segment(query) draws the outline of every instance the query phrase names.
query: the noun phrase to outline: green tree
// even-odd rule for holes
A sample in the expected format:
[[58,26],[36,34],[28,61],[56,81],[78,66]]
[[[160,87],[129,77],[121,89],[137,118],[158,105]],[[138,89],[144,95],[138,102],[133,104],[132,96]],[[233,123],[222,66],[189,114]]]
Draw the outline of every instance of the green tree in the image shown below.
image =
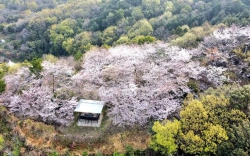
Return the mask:
[[128,32],[128,36],[131,38],[133,38],[137,36],[141,35],[145,36],[150,35],[153,33],[153,29],[151,25],[148,21],[149,20],[144,19],[142,20],[140,20],[133,25],[129,30]]
[[127,156],[136,156],[134,154],[134,150],[132,146],[128,145],[126,146],[126,150],[124,155]]
[[6,88],[6,85],[4,80],[0,79],[0,93],[4,92]]
[[185,5],[181,10],[182,15],[183,14],[186,14],[192,11],[192,9],[189,5]]
[[74,39],[72,38],[67,38],[67,40],[63,41],[62,46],[67,52],[69,54],[74,55],[76,52],[76,50],[74,46]]
[[217,151],[217,146],[223,141],[228,139],[228,137],[226,131],[222,126],[218,125],[212,125],[210,126],[209,126],[207,130],[204,131],[204,137],[205,143],[206,145],[204,150],[205,152],[209,152],[215,154]]
[[199,100],[193,100],[185,107],[184,107],[180,113],[181,120],[182,124],[182,130],[185,132],[191,130],[195,131],[193,132],[196,133],[200,133],[200,132],[205,130],[208,128],[208,124],[207,120],[208,118],[208,114],[203,105]]
[[120,10],[115,10],[114,14],[116,22],[116,23],[122,19],[124,18],[124,10],[122,9],[118,9]]
[[153,135],[150,145],[155,151],[160,152],[163,154],[170,155],[174,154],[177,151],[178,147],[176,140],[176,138],[180,130],[181,126],[181,125],[180,121],[176,120],[172,121],[166,121],[168,122],[164,125],[158,122],[159,121],[155,122],[152,128],[153,130],[153,131],[157,134]]
[[[234,84],[232,85],[228,85],[222,86],[216,89],[209,88],[205,93],[206,95],[201,99],[205,107],[209,113],[209,118],[212,123],[220,124],[226,131],[229,139],[219,144],[217,153],[219,156],[230,155],[249,155],[250,144],[249,142],[250,126],[249,119],[247,119],[247,115],[240,110],[235,108],[242,108],[241,104],[247,103],[247,99],[243,100],[248,96],[244,96],[247,92],[249,86],[244,86],[242,87],[238,85]],[[223,96],[224,94],[228,99]],[[247,110],[242,110],[245,111]]]
[[187,85],[194,93],[199,94],[200,92],[199,86],[198,82],[192,79],[190,79],[188,83],[187,84]]
[[134,19],[138,21],[139,20],[144,18],[144,13],[143,15],[141,7],[135,7],[132,12],[131,14]]
[[[181,128],[182,132],[181,137],[182,139],[180,148],[187,153],[191,154],[200,155],[204,155],[215,154],[217,150],[218,145],[222,142],[228,139],[228,137],[226,131],[223,127],[218,124],[215,124],[208,119],[214,115],[204,108],[209,107],[200,101],[198,100],[191,100],[185,108],[180,112],[181,122]],[[205,98],[207,99],[207,104],[213,104],[217,102],[211,101],[213,102],[208,103],[209,100],[212,100],[209,98]],[[213,101],[214,99],[215,98],[212,98]],[[222,102],[223,104],[223,101],[219,101]]]
[[229,139],[221,144],[218,148],[218,155],[221,156],[229,155],[236,156],[248,156],[250,153],[250,122],[247,120],[246,120],[241,123],[239,123],[236,125],[234,124],[230,126],[231,128],[227,130],[227,131],[229,138]]
[[140,36],[136,36],[136,37],[132,39],[132,43],[135,43],[141,45],[147,43],[153,43],[155,41],[155,37],[147,35],[148,36],[146,36],[138,35]]
[[71,55],[75,55],[77,53],[83,53],[91,49],[92,45],[91,46],[92,40],[92,33],[85,31],[77,35],[73,38],[68,38],[65,42],[64,40],[62,46],[67,52],[67,53]]
[[115,15],[111,12],[109,12],[109,13],[103,21],[103,24],[104,22],[106,26],[110,26],[114,24],[115,22]]
[[4,147],[4,145],[5,141],[2,135],[0,135],[0,152]]
[[38,9],[38,6],[36,2],[34,1],[32,2],[27,3],[27,6],[29,10],[36,11],[34,10]]
[[187,32],[186,34],[181,37],[179,37],[171,41],[171,44],[185,48],[190,47],[196,47],[198,44],[197,40],[195,39],[197,39],[196,35],[190,32]]
[[166,12],[171,12],[172,14],[172,10],[173,11],[175,6],[174,6],[173,2],[169,1],[168,0],[165,4],[165,8],[166,6],[165,11]]
[[203,152],[204,154],[204,150],[205,142],[201,137],[201,136],[196,134],[191,130],[189,131],[184,135],[182,135],[182,140],[180,148],[186,153],[197,155],[202,155]]
[[85,149],[82,154],[82,156],[88,156],[88,153]]
[[120,37],[114,44],[114,45],[123,44],[128,44],[129,43],[129,39],[128,36],[120,36]]
[[5,9],[5,5],[4,4],[0,4],[0,9]]
[[182,29],[179,25],[175,30],[174,33],[180,36],[183,36],[187,31],[188,33],[188,29],[186,28]]
[[212,95],[209,95],[201,97],[201,101],[204,107],[208,113],[208,120],[210,123],[217,124],[225,126],[228,122],[227,120],[229,111],[228,106],[229,108],[230,102],[229,104],[229,99],[227,98],[223,95],[217,96]]
[[[164,125],[162,125],[158,122],[154,123],[153,129],[156,134],[152,137],[152,141],[151,145],[155,151],[160,151],[166,154],[176,151],[178,147],[187,154],[198,155],[212,155],[217,154],[218,146],[224,143],[228,138],[226,129],[222,126],[227,124],[220,125],[221,123],[226,122],[232,122],[230,121],[221,119],[221,122],[219,117],[221,115],[212,109],[220,108],[216,106],[228,108],[229,104],[229,100],[223,96],[217,97],[213,95],[208,95],[200,99],[202,100],[193,99],[193,96],[189,95],[187,99],[183,102],[184,104],[182,109],[180,112],[180,121],[168,122]],[[232,116],[229,111],[227,118]]]
[[0,24],[0,31],[1,33],[4,29],[4,25],[2,24]]
[[234,91],[230,94],[230,103],[233,108],[238,109],[244,112],[248,115],[250,115],[250,110],[249,112],[250,104],[250,85],[246,85],[242,87],[241,87]]
[[8,72],[9,66],[8,67],[5,63],[1,63],[3,64],[0,64],[0,78],[4,78],[2,77]]
[[51,49],[51,52],[54,53],[65,54],[65,49],[63,49],[63,43],[64,41],[68,42],[68,39],[73,37],[77,31],[76,22],[76,21],[71,19],[67,19],[61,22],[62,23],[52,25],[49,31],[49,36],[51,41],[53,45]]
[[30,67],[29,68],[31,72],[37,75],[42,71],[42,64],[41,66],[42,62],[42,59],[40,58],[33,58],[31,62],[30,62],[32,66]]
[[152,17],[160,14],[162,10],[161,11],[162,6],[161,8],[160,3],[161,5],[160,0],[142,0],[142,4],[143,12],[145,16],[145,17],[149,18],[153,18]]
[[124,156],[124,154],[120,154],[119,152],[114,152],[112,156]]
[[219,96],[223,95],[227,98],[230,99],[230,96],[233,91],[238,90],[236,89],[240,87],[240,85],[236,84],[232,84],[230,85],[226,85],[220,86],[216,88],[211,88],[213,87],[208,88],[207,90],[202,93],[202,96],[210,95]]
[[108,29],[105,29],[102,35],[102,43],[105,44],[110,45],[108,46],[112,45],[115,40],[117,40],[117,36],[116,33],[117,27],[113,26],[110,27],[106,28]]

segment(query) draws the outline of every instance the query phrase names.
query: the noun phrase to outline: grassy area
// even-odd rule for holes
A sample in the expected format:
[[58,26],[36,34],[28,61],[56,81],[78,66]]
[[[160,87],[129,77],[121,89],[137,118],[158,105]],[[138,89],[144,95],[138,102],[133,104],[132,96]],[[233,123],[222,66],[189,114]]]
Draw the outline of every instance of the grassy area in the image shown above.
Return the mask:
[[23,138],[18,135],[17,132],[16,126],[17,122],[16,118],[13,117],[13,115],[9,114],[6,108],[2,106],[0,106],[0,137],[1,135],[4,142],[3,146],[1,148],[0,153],[1,155],[1,152],[5,153],[5,151],[10,151],[11,149],[11,154],[14,156],[19,156],[21,151],[21,149],[24,145],[24,143]]

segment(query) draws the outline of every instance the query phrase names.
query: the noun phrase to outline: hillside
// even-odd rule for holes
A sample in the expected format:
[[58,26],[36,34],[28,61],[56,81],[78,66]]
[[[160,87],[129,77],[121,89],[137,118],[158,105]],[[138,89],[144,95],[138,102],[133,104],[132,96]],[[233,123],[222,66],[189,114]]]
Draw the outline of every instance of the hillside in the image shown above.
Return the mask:
[[[191,155],[246,156],[250,155],[250,85],[249,81],[250,75],[250,2],[246,0],[0,0],[0,155],[29,156],[29,155],[68,156],[80,155],[85,156],[142,156]],[[77,126],[78,113],[73,113],[79,99],[103,100],[105,104],[102,123],[99,128]]]
[[[249,7],[250,3],[246,0],[229,0],[225,1],[211,0],[207,1],[195,0],[128,0],[87,0],[83,1],[61,0],[54,1],[42,0],[37,0],[23,1],[17,0],[9,1],[1,0],[0,14],[1,30],[1,37],[7,41],[1,44],[2,57],[20,60],[31,59],[34,57],[40,57],[44,54],[52,54],[56,56],[69,55],[73,55],[78,59],[93,46],[112,46],[112,45],[151,42],[158,40],[170,41],[186,34],[187,32],[190,43],[180,46],[187,47],[193,47],[199,45],[195,42],[201,41],[204,35],[210,34],[213,30],[209,30],[210,25],[215,25],[223,23],[229,26],[234,23],[244,26],[249,24]],[[174,44],[182,44],[179,42],[174,42]],[[198,27],[192,31],[193,27]]]
[[[198,120],[197,124],[207,123],[203,128],[195,130],[195,126],[181,129],[183,136],[178,136],[184,139],[194,130],[204,142],[209,141],[206,135],[210,134],[217,139],[217,132],[222,135],[218,142],[212,142],[214,146],[203,144],[201,149],[195,148],[191,151],[192,142],[182,145],[179,152],[184,153],[197,154],[200,150],[208,155],[220,152],[223,156],[225,149],[229,150],[227,146],[223,144],[234,142],[233,136],[237,128],[246,129],[246,133],[241,134],[246,143],[248,139],[249,113],[249,50],[246,44],[250,35],[250,26],[240,28],[235,25],[229,28],[222,28],[205,37],[198,47],[189,50],[173,46],[163,42],[158,42],[153,44],[135,45],[121,45],[109,49],[101,48],[93,49],[85,54],[81,62],[75,61],[73,57],[60,58],[50,55],[46,55],[41,59],[36,58],[29,62],[18,63],[11,66],[2,63],[1,69],[6,86],[5,90],[1,95],[2,104],[13,114],[19,118],[21,123],[25,119],[31,119],[53,125],[59,134],[52,138],[58,141],[58,146],[70,149],[70,153],[77,152],[71,146],[78,147],[86,151],[86,146],[81,144],[87,139],[91,142],[99,138],[100,140],[93,143],[90,149],[105,145],[104,137],[111,139],[111,135],[127,134],[125,127],[134,128],[145,136],[144,140],[150,138],[144,132],[151,131],[151,140],[144,144],[157,152],[166,153],[176,152],[176,145],[171,141],[174,147],[173,151],[166,151],[168,144],[160,148],[155,148],[162,142],[155,136],[158,132],[161,137],[167,137],[162,134],[160,126],[156,121],[162,121],[172,126],[171,122],[165,119],[179,119],[180,121],[173,122],[181,127],[190,122]],[[104,123],[100,129],[96,129],[96,135],[93,139],[82,137],[93,133],[85,128],[76,128],[75,121],[76,117],[72,113],[78,98],[102,100],[107,102],[107,108]],[[193,111],[200,113],[204,112],[204,117],[200,118],[199,114],[190,120],[185,120]],[[56,147],[40,149],[44,152],[59,151]],[[236,145],[231,151],[238,150],[246,150],[246,146]],[[102,152],[109,154],[119,149],[109,150],[105,147]],[[138,148],[137,143],[126,142]],[[218,106],[220,112],[208,111],[212,109],[215,111]],[[154,122],[154,127],[150,128],[150,122]],[[198,99],[191,98],[190,92]],[[215,119],[211,121],[206,114]],[[134,138],[141,137],[133,133]],[[243,124],[247,127],[236,127]],[[3,146],[6,151],[9,146]],[[2,136],[6,139],[6,133]],[[216,129],[219,131],[210,132]],[[174,133],[170,135],[178,135]]]

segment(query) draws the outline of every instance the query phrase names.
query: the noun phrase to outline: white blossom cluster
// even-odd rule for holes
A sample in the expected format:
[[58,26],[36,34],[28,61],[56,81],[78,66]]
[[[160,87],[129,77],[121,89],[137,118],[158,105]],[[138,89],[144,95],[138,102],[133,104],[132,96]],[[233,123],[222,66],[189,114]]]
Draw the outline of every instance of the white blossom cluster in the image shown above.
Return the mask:
[[[171,47],[165,43],[159,42],[155,44],[135,45],[127,46],[123,45],[108,49],[96,49],[86,53],[84,57],[81,70],[77,73],[73,66],[68,63],[66,59],[60,59],[54,63],[47,61],[42,62],[43,69],[39,77],[33,75],[27,67],[23,67],[13,74],[9,74],[4,77],[7,85],[5,93],[1,95],[4,105],[8,107],[10,111],[21,116],[37,119],[50,123],[57,123],[65,125],[69,125],[73,120],[73,110],[77,103],[77,98],[85,98],[106,101],[109,107],[108,114],[115,125],[129,125],[137,123],[142,125],[146,123],[151,119],[156,119],[161,120],[166,118],[174,112],[180,105],[181,98],[192,90],[186,84],[192,79],[198,82],[204,79],[215,86],[223,84],[226,79],[222,74],[227,69],[213,65],[207,66],[202,66],[196,57],[204,53],[204,46],[212,47],[216,45],[214,39],[224,42],[238,36],[235,33],[248,34],[246,30],[241,30],[236,32],[229,30],[216,31],[213,36],[207,37],[198,49],[189,50],[176,47]],[[221,46],[217,49],[222,54],[226,46]],[[223,36],[222,33],[230,35]],[[216,54],[216,58],[221,56]],[[213,52],[209,58],[214,55]],[[224,43],[228,44],[229,40]]]
[[[77,102],[75,97],[64,96],[63,98],[57,96],[66,93],[62,93],[62,90],[66,90],[69,86],[70,79],[66,76],[67,72],[71,69],[64,64],[60,64],[60,62],[53,64],[45,61],[43,64],[43,70],[40,76],[38,77],[31,73],[27,67],[21,67],[16,73],[5,76],[4,78],[7,85],[5,94],[0,95],[4,105],[13,113],[17,115],[22,117],[26,117],[46,122],[55,124],[68,125],[74,120],[73,111]],[[49,74],[55,74],[55,80],[53,85],[53,77]],[[55,91],[53,94],[52,85],[55,87]],[[56,84],[60,83],[60,85],[56,85]]]
[[[180,97],[191,91],[186,85],[190,78],[197,80],[207,76],[207,79],[211,81],[216,81],[216,85],[221,84],[224,79],[222,76],[222,72],[212,73],[217,69],[216,67],[210,68],[201,66],[199,62],[192,60],[192,55],[195,51],[182,49],[177,47],[170,47],[166,44],[162,43],[156,44],[149,44],[142,46],[119,46],[108,50],[102,49],[92,51],[86,54],[84,59],[83,70],[74,76],[78,81],[78,86],[85,88],[98,90],[98,95],[100,99],[111,104],[108,115],[112,118],[114,124],[121,125],[128,125],[138,123],[142,125],[151,119],[165,119],[180,106]],[[89,85],[92,87],[87,87]]]

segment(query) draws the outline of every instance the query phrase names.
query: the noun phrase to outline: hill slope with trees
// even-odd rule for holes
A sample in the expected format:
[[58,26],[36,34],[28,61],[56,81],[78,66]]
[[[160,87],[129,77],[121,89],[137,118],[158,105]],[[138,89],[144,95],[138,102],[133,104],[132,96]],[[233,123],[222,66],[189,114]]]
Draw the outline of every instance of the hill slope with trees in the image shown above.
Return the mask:
[[[249,23],[250,5],[249,0],[9,0],[0,0],[0,62],[9,59],[18,60],[22,63],[0,63],[0,155],[6,154],[19,155],[58,155],[70,155],[79,154],[80,149],[83,155],[101,155],[100,153],[116,156],[129,155],[220,155],[238,155],[245,156],[249,155],[250,125],[249,119],[250,111],[250,95],[249,91],[250,65],[250,51],[249,47],[250,29]],[[103,122],[100,128],[80,128],[76,126],[77,115],[72,112],[80,98],[106,101]],[[139,150],[134,151],[133,147]]]
[[[222,23],[229,25],[236,23],[243,26],[249,24],[250,5],[247,0],[225,0],[221,1],[215,0],[210,1],[192,0],[122,0],[107,0],[103,1],[99,0],[73,1],[69,0],[51,1],[42,0],[20,1],[6,1],[2,0],[0,8],[1,36],[7,41],[1,44],[2,51],[2,55],[8,58],[13,58],[23,60],[41,56],[49,53],[57,56],[68,55],[73,55],[78,59],[93,46],[110,46],[120,44],[128,44],[135,43],[142,44],[146,42],[152,42],[155,40],[170,40],[175,39],[187,33],[194,43],[189,43],[183,47],[190,47],[197,46],[197,42],[203,40],[204,32],[211,33],[208,29],[207,24],[203,27],[204,23],[207,22],[211,25],[216,25]],[[192,31],[193,27],[199,27]],[[181,42],[173,42],[179,44]]]
[[[167,43],[159,42],[153,44],[135,45],[122,45],[108,49],[102,48],[93,49],[85,54],[81,62],[75,61],[73,57],[59,58],[49,55],[44,55],[43,59],[35,58],[30,62],[26,61],[13,65],[1,64],[2,79],[5,84],[1,98],[2,104],[12,113],[21,118],[28,118],[57,126],[74,126],[74,119],[73,110],[79,98],[102,100],[107,102],[107,114],[114,127],[134,126],[145,127],[152,121],[163,121],[176,118],[173,122],[168,121],[166,125],[155,122],[152,131],[152,141],[149,147],[163,154],[173,154],[178,152],[189,154],[201,154],[210,155],[214,154],[225,155],[225,153],[235,153],[248,154],[243,144],[248,142],[249,126],[249,86],[233,85],[237,83],[242,85],[249,84],[249,50],[244,43],[250,36],[250,26],[240,28],[235,25],[229,28],[222,28],[205,37],[197,48],[187,50],[182,48],[171,46]],[[235,135],[239,135],[244,139],[235,144]],[[195,94],[196,100],[186,95],[190,93]],[[74,144],[74,140],[69,140],[68,144]],[[209,87],[218,88],[218,90],[208,89]],[[172,131],[165,130],[172,129]]]

